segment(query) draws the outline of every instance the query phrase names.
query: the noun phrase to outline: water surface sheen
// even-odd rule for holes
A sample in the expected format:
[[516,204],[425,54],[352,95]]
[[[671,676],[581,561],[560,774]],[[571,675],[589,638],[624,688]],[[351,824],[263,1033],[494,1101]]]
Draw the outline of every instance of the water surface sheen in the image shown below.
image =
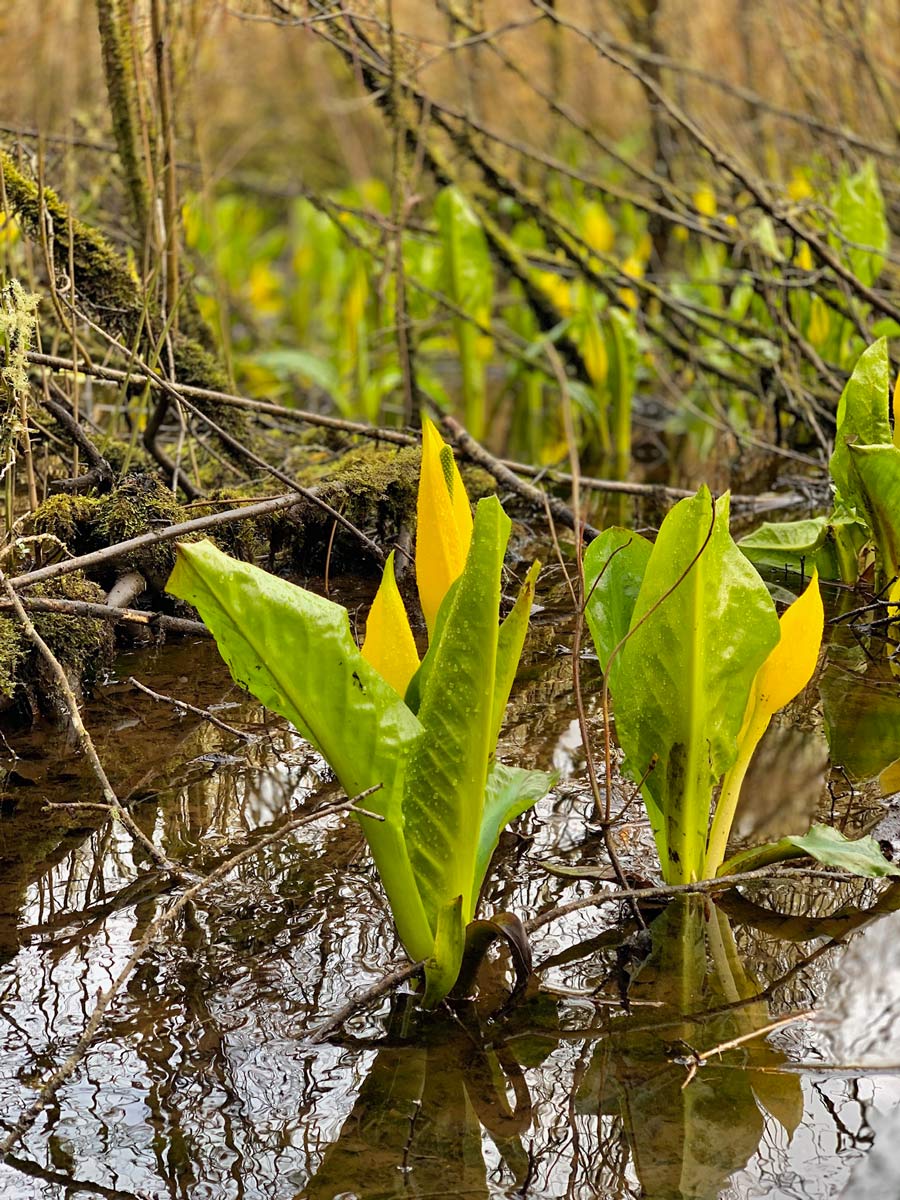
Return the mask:
[[[350,818],[333,815],[274,842],[200,897],[141,959],[79,1067],[0,1172],[0,1196],[14,1200],[93,1196],[133,1200],[320,1200],[395,1197],[647,1197],[653,1200],[891,1195],[899,1186],[891,1150],[900,1121],[900,1044],[894,1031],[900,1003],[900,897],[891,885],[809,880],[802,890],[777,883],[731,892],[714,905],[697,898],[643,910],[645,933],[622,901],[574,913],[533,935],[537,977],[525,998],[504,1008],[508,975],[502,957],[488,966],[479,1002],[429,1016],[417,1011],[407,986],[357,1014],[323,1045],[310,1044],[309,1032],[403,958],[360,833]],[[126,834],[96,810],[44,807],[97,799],[95,785],[63,736],[43,729],[9,737],[0,811],[0,1120],[9,1129],[47,1075],[71,1052],[100,992],[109,986],[162,906],[177,892]],[[203,873],[296,815],[341,796],[325,765],[297,736],[238,692],[210,643],[186,643],[128,654],[84,714],[115,787],[149,837],[173,859]],[[898,693],[888,671],[860,660],[848,635],[837,649],[822,685],[769,740],[740,828],[746,833],[808,818],[813,810],[853,832],[878,820],[887,846],[893,827],[871,781],[900,755],[890,714]],[[591,825],[571,686],[570,635],[548,608],[537,619],[502,743],[501,757],[563,773],[554,792],[502,839],[485,906],[530,915],[609,884],[552,877],[540,860],[604,866],[603,843]],[[614,833],[624,867],[637,881],[654,879],[649,832],[634,804]],[[246,738],[149,699],[126,683],[131,674],[160,691],[205,706]],[[600,729],[596,664],[583,666],[591,727]],[[829,1013],[759,1033],[779,1018],[815,1006]],[[825,771],[821,708],[841,770]],[[724,1043],[736,1043],[701,1064],[696,1056]]]

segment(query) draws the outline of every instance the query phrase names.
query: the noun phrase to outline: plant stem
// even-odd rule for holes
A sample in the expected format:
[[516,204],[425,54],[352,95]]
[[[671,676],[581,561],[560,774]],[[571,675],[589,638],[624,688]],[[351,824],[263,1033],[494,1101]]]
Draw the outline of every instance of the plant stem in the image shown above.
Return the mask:
[[710,831],[704,866],[704,877],[713,878],[725,858],[728,842],[743,782],[759,737],[755,738],[748,737],[741,740],[738,758],[725,775]]

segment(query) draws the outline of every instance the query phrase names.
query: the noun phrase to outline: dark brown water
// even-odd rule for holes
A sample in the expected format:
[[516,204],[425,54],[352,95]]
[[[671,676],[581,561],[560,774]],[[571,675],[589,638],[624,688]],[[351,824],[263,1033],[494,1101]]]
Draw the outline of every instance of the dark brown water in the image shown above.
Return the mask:
[[[900,918],[898,889],[869,882],[754,885],[710,905],[700,899],[643,911],[651,929],[643,935],[622,901],[575,913],[534,934],[537,981],[525,999],[504,1010],[505,963],[492,964],[479,1005],[433,1016],[417,1012],[406,989],[361,1011],[322,1046],[308,1036],[346,1001],[403,960],[374,872],[353,820],[334,815],[271,845],[203,895],[141,960],[78,1069],[0,1173],[0,1196],[10,1200],[83,1196],[258,1200],[406,1197],[688,1198],[890,1196],[900,1187],[893,1151],[900,1122]],[[9,739],[0,817],[0,1123],[7,1128],[75,1043],[96,1002],[170,895],[143,851],[101,813],[44,806],[96,798],[93,782],[61,736],[44,729]],[[182,644],[127,655],[85,715],[118,793],[132,798],[141,828],[171,857],[201,872],[339,793],[322,761],[288,729],[236,692],[210,643]],[[824,678],[769,742],[741,828],[779,833],[816,811],[851,831],[877,823],[887,846],[894,840],[895,814],[876,777],[900,755],[900,693],[890,672],[843,633]],[[528,916],[601,886],[550,876],[540,862],[604,865],[602,842],[591,826],[572,696],[568,633],[546,612],[536,623],[500,752],[508,759],[561,770],[561,784],[501,842],[487,905]],[[653,876],[648,831],[635,807],[615,834],[623,862],[638,877]],[[160,691],[215,710],[243,739],[139,694],[125,680],[132,674]],[[750,1037],[780,1018],[815,1006],[826,1013]],[[838,769],[824,770],[823,712]],[[698,1066],[695,1055],[733,1040],[738,1044]],[[596,667],[583,668],[589,693]]]

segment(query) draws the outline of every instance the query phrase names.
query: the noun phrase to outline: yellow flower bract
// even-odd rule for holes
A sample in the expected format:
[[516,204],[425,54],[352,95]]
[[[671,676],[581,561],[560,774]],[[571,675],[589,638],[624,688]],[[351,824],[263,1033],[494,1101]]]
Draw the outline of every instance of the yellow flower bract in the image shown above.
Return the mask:
[[[471,541],[473,524],[469,501],[451,449],[443,441],[433,423],[425,417],[422,430],[422,459],[417,506],[416,578],[421,603],[430,637],[433,633],[439,608],[450,587],[463,572]],[[402,697],[420,663],[405,607],[396,582],[393,551],[386,562],[382,580],[368,616],[361,654]]]
[[451,449],[445,445],[433,423],[426,418],[422,424],[422,460],[419,485],[417,511],[416,574],[419,595],[428,630],[432,635],[440,605],[453,582],[462,574],[471,542],[473,523],[469,501]]
[[396,582],[393,550],[387,560],[381,582],[368,616],[365,639],[361,648],[362,655],[400,695],[404,696],[410,681],[419,666],[419,657],[403,601]]
[[824,629],[824,612],[818,582],[818,574],[814,571],[808,587],[785,611],[780,618],[780,639],[757,673],[751,694],[750,703],[759,718],[765,715],[765,723],[799,693],[811,679],[816,666]]

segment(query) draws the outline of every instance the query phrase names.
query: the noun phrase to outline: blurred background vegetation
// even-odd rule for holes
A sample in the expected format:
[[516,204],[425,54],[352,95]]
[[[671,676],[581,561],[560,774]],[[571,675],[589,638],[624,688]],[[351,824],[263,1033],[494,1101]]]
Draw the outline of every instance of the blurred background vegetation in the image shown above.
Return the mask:
[[[839,391],[865,343],[900,328],[893,229],[898,215],[900,13],[890,1],[642,0],[231,0],[9,0],[0,17],[0,103],[3,174],[0,274],[42,297],[28,360],[30,399],[12,399],[3,432],[9,522],[34,508],[55,479],[76,480],[93,462],[40,402],[63,404],[118,474],[145,463],[188,501],[228,484],[266,490],[268,465],[290,470],[300,422],[210,393],[383,426],[411,426],[430,402],[455,413],[495,454],[541,467],[566,466],[573,447],[589,474],[683,485],[699,479],[752,492],[814,473],[829,452]],[[112,381],[55,367],[52,384],[37,351],[120,372]],[[189,407],[176,401],[182,386],[198,388]],[[6,290],[6,337],[17,303]]]

